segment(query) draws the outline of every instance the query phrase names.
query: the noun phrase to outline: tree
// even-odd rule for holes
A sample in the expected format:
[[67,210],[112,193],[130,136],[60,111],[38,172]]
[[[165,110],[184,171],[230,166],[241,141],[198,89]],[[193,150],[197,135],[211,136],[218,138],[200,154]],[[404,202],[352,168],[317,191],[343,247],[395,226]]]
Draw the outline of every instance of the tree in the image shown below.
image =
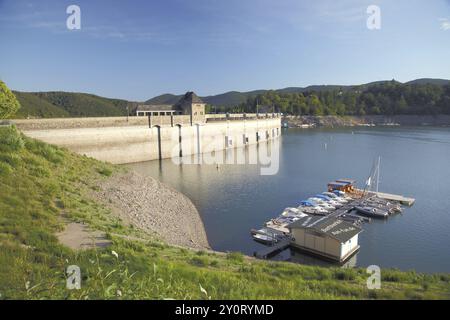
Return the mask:
[[14,94],[10,91],[4,82],[0,80],[0,119],[5,119],[15,114],[20,107],[20,105]]

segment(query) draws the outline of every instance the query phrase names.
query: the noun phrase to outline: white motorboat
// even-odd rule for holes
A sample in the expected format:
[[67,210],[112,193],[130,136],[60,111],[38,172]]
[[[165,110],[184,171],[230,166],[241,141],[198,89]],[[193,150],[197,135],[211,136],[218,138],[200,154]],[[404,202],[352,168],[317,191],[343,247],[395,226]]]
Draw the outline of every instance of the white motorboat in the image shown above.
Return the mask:
[[319,198],[318,198],[312,197],[314,198],[309,198],[308,201],[312,201],[313,202],[318,206],[325,208],[329,210],[335,210],[336,208],[336,207],[330,204]]
[[306,216],[307,214],[302,211],[302,210],[298,208],[288,207],[283,211],[281,215],[284,217],[295,217],[300,218]]
[[336,201],[341,202],[343,204],[347,203],[349,201],[333,193],[329,192],[323,192],[322,194],[331,198]]

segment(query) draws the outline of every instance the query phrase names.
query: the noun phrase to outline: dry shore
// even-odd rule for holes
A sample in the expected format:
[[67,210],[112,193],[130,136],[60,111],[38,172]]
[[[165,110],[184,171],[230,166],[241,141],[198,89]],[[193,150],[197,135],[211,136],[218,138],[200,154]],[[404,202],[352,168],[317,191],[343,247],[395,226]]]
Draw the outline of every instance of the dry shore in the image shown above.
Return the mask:
[[338,127],[361,126],[369,125],[384,126],[422,126],[426,125],[431,126],[450,126],[450,115],[394,115],[390,116],[386,115],[347,116],[329,116],[286,116],[282,119],[282,123],[287,123],[289,127]]
[[131,172],[117,174],[104,181],[100,184],[100,189],[95,196],[107,206],[126,223],[131,224],[135,227],[154,235],[169,244],[198,249],[210,249],[203,223],[197,210],[191,201],[184,195],[151,177],[145,177],[135,172]]

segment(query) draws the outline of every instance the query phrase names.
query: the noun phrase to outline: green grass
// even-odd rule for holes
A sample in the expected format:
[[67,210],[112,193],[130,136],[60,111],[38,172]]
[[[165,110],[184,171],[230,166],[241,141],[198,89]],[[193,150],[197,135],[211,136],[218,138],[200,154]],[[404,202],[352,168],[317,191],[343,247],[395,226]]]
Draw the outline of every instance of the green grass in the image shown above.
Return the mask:
[[[395,270],[382,270],[382,290],[368,290],[366,286],[367,275],[364,269],[325,268],[287,263],[255,260],[238,253],[223,254],[172,247],[147,234],[126,225],[119,220],[106,208],[92,199],[90,193],[98,188],[99,181],[120,173],[122,168],[74,154],[66,150],[24,137],[13,127],[0,127],[0,299],[242,299],[448,299],[450,295],[450,274],[429,275]],[[105,249],[92,249],[80,252],[76,252],[58,243],[55,233],[63,229],[62,214],[72,220],[86,222],[91,228],[104,231],[112,241],[112,245]],[[81,269],[81,290],[66,290],[66,267],[77,264]],[[118,259],[112,252],[118,253]]]

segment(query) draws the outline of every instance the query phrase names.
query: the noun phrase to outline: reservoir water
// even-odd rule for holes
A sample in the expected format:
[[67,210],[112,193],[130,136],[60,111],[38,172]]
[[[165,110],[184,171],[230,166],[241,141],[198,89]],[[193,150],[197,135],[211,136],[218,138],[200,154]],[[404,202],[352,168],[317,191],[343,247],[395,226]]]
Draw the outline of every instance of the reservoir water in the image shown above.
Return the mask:
[[[259,228],[268,220],[277,216],[288,206],[298,206],[300,201],[325,190],[328,181],[340,178],[354,178],[362,185],[369,173],[375,158],[382,157],[379,189],[383,192],[394,193],[416,198],[414,206],[384,221],[374,221],[364,224],[360,239],[361,250],[351,259],[350,264],[363,267],[374,264],[379,266],[426,272],[450,272],[450,129],[431,127],[361,127],[336,129],[285,129],[280,139],[279,168],[277,175],[260,176],[260,168],[255,164],[235,165],[196,165],[192,164],[176,165],[171,160],[153,161],[128,165],[133,169],[156,178],[187,195],[197,207],[202,217],[212,249],[223,251],[239,251],[251,255],[263,246],[252,240],[249,232],[251,228]],[[320,260],[289,250],[274,259],[284,259],[310,264],[326,264]]]

